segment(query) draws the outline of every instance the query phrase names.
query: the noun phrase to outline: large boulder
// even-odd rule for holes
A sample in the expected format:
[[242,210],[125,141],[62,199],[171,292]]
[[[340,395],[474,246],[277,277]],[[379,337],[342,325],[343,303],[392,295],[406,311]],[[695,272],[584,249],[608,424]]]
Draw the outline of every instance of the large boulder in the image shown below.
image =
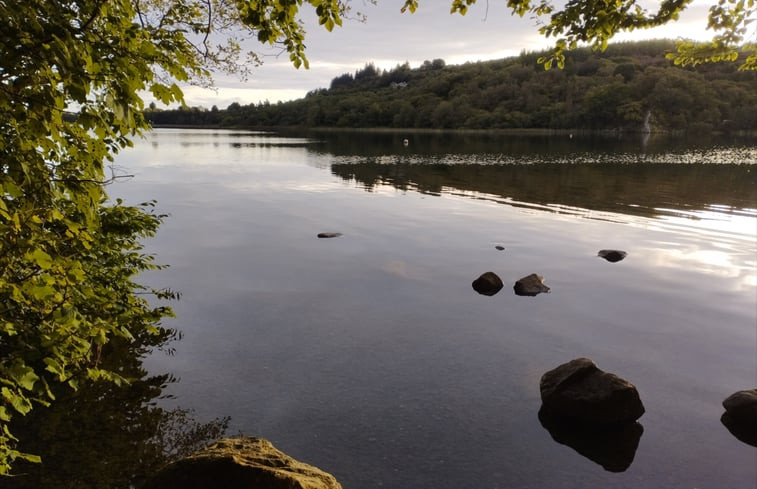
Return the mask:
[[559,366],[543,375],[540,384],[542,404],[539,416],[552,420],[575,425],[601,427],[630,423],[641,417],[645,411],[636,387],[628,381],[613,374],[602,371],[592,360],[585,358],[578,358]]
[[739,391],[726,398],[723,402],[723,406],[726,411],[721,417],[721,421],[726,428],[738,439],[752,446],[757,446],[757,389]]
[[342,489],[340,485],[333,476],[317,468],[295,460],[277,449],[268,441],[261,438],[241,437],[235,438],[223,439],[196,453],[167,466],[145,485],[144,489],[325,489]]
[[535,296],[543,292],[546,293],[550,291],[550,288],[543,283],[544,277],[534,273],[520,279],[514,284],[514,291],[516,295],[523,296]]
[[500,277],[493,272],[486,272],[472,282],[473,289],[480,294],[488,296],[492,296],[499,292],[503,287],[503,283]]

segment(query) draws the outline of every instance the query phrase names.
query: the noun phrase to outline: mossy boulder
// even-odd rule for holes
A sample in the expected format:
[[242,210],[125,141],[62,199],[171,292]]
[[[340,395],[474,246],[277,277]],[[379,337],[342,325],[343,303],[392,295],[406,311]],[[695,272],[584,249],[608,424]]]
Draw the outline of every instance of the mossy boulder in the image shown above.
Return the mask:
[[315,467],[298,461],[275,448],[270,441],[261,438],[241,437],[221,440],[194,454],[168,465],[147,483],[142,489],[341,489],[342,487],[333,476]]

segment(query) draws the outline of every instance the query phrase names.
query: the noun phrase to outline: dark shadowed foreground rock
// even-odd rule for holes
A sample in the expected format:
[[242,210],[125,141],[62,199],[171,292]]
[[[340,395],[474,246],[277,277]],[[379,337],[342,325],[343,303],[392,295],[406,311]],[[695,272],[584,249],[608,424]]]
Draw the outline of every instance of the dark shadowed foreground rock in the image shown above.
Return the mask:
[[595,428],[582,426],[578,426],[545,417],[540,410],[539,418],[543,427],[548,430],[553,439],[557,442],[570,447],[583,456],[602,466],[606,470],[612,472],[622,472],[628,469],[633,462],[643,430],[642,424],[635,422],[615,426]]
[[523,296],[535,296],[542,292],[546,293],[550,291],[550,288],[543,283],[543,277],[537,274],[532,274],[518,280],[514,286],[514,291],[516,295]]
[[734,393],[723,401],[723,405],[726,411],[721,418],[722,424],[738,439],[743,442],[753,446],[757,446],[757,389],[745,390]]
[[593,427],[603,427],[631,423],[643,415],[644,409],[637,390],[633,384],[613,374],[601,371],[592,360],[585,358],[577,358],[542,375],[540,386],[542,402],[540,417],[580,426]]
[[259,438],[243,437],[221,440],[195,454],[168,465],[145,485],[143,489],[342,489],[340,485],[333,476],[314,467],[297,461],[278,450],[269,441]]
[[473,289],[480,294],[490,296],[494,295],[502,289],[504,284],[498,275],[493,272],[486,272],[472,282]]
[[334,238],[342,236],[342,233],[336,232],[321,232],[323,233],[318,233],[317,236],[319,238]]
[[611,250],[605,249],[598,252],[598,256],[603,258],[608,261],[613,263],[618,262],[622,260],[627,256],[627,252],[619,250]]

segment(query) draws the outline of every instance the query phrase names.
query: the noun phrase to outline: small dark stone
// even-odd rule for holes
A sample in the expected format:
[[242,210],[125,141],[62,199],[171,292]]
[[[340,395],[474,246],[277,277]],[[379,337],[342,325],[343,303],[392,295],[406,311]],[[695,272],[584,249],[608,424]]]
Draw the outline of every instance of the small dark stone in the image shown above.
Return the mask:
[[334,238],[342,236],[342,233],[334,232],[325,232],[321,233],[318,233],[317,237],[320,238]]
[[757,447],[757,389],[739,391],[731,395],[723,401],[723,405],[726,411],[721,418],[722,423],[736,438],[745,443]]
[[636,421],[645,411],[637,390],[633,384],[613,374],[601,371],[592,360],[585,358],[578,358],[559,366],[543,375],[540,384],[543,416],[579,426],[602,427],[624,424]]
[[499,276],[498,276],[493,272],[486,272],[472,282],[472,286],[475,291],[483,295],[492,296],[499,292],[503,287],[503,283]]
[[536,274],[532,274],[518,280],[514,286],[514,291],[516,295],[523,296],[535,296],[542,292],[546,293],[550,291],[550,288],[543,283],[543,277]]
[[500,245],[496,245],[495,248],[496,249],[500,251],[506,250],[505,249],[505,247]]
[[598,256],[603,258],[609,262],[613,263],[618,262],[622,260],[627,256],[627,252],[619,250],[601,250],[598,252]]

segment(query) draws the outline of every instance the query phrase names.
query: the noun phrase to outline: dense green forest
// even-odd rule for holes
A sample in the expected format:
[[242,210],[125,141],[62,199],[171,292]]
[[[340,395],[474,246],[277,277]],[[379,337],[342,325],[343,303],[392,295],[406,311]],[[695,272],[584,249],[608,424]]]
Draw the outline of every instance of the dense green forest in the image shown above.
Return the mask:
[[738,71],[734,64],[720,63],[683,68],[674,65],[664,56],[675,49],[673,40],[612,44],[601,54],[586,48],[568,52],[564,69],[545,70],[536,60],[545,53],[526,53],[502,60],[449,65],[440,59],[425,62],[416,69],[406,63],[389,70],[379,70],[371,63],[354,73],[346,73],[333,79],[329,88],[320,88],[295,101],[241,105],[235,102],[225,109],[183,108],[176,110],[149,109],[145,115],[154,125],[197,125],[231,127],[280,127],[285,126],[358,128],[509,129],[520,128],[614,130],[642,131],[647,123],[652,131],[757,131],[757,71]]

